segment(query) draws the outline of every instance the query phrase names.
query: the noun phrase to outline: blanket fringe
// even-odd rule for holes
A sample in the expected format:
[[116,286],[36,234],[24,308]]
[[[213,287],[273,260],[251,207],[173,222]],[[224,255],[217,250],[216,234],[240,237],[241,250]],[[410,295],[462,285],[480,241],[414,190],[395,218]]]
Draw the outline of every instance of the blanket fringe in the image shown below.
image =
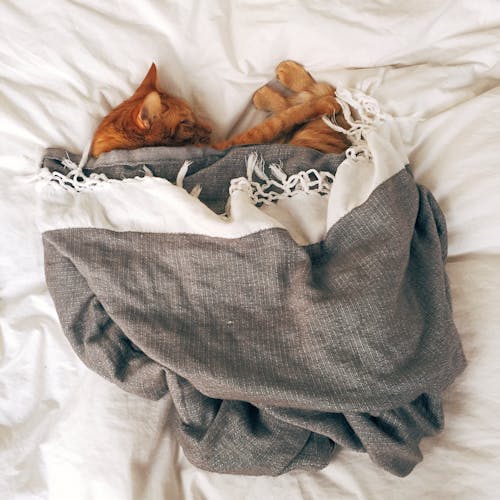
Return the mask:
[[[346,157],[355,160],[358,158],[372,159],[371,153],[366,142],[366,133],[379,125],[386,119],[387,115],[381,111],[378,101],[372,97],[359,90],[343,88],[336,88],[336,98],[342,109],[343,115],[345,119],[349,124],[351,128],[347,129],[340,126],[335,120],[335,116],[323,116],[322,119],[329,127],[348,136],[352,144],[345,152]],[[353,117],[353,111],[356,113],[357,117]]]
[[287,176],[283,170],[281,165],[272,163],[268,166],[269,174],[266,171],[266,166],[263,158],[254,152],[247,157],[247,178],[240,177],[232,180],[229,191],[231,195],[234,191],[246,191],[254,205],[270,204],[284,198],[289,198],[300,193],[316,193],[323,195],[329,193],[332,184],[334,180],[333,174],[313,169],[305,170],[293,175]]
[[[334,179],[333,174],[312,169],[295,174],[288,177],[279,164],[268,165],[269,175],[263,160],[256,153],[252,153],[247,159],[247,177],[232,180],[230,188],[230,194],[236,191],[246,191],[255,205],[270,204],[284,198],[288,198],[300,193],[309,193],[313,192],[323,195],[329,193]],[[371,160],[372,156],[366,140],[366,133],[376,127],[385,120],[387,115],[381,111],[377,100],[359,90],[343,88],[337,88],[336,97],[341,107],[346,121],[350,126],[349,130],[342,127],[335,121],[335,116],[329,117],[324,115],[323,120],[331,128],[348,136],[352,145],[345,152],[346,157],[354,161],[361,159]]]
[[[146,177],[154,177],[153,172],[145,165],[143,165],[144,175],[128,179],[111,179],[102,173],[95,173],[85,174],[84,169],[87,162],[89,149],[86,149],[78,165],[67,155],[61,162],[63,166],[70,170],[66,174],[56,171],[50,171],[43,167],[38,174],[38,178],[50,182],[55,182],[64,189],[73,192],[79,192],[92,189],[104,183],[119,183],[128,180],[140,180]],[[185,160],[180,168],[176,180],[176,185],[183,189],[183,183],[189,167],[193,162]],[[197,184],[193,188],[190,193],[193,197],[198,198],[202,189],[201,185]]]

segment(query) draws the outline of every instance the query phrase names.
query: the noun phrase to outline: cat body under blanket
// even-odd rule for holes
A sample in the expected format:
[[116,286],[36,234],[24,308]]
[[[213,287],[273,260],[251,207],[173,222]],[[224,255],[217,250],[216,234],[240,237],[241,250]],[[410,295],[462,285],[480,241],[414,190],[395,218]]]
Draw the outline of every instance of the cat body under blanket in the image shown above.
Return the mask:
[[[292,61],[283,61],[276,69],[277,79],[286,91],[286,96],[268,84],[260,88],[253,96],[254,106],[274,113],[260,124],[227,140],[212,144],[213,148],[222,150],[237,145],[283,142],[316,149],[326,153],[342,153],[349,145],[346,136],[332,129],[321,120],[322,115],[334,116],[337,123],[342,123],[341,109],[335,98],[335,89],[327,83],[317,83],[301,65]],[[145,78],[131,97],[112,110],[102,121],[95,132],[90,151],[94,157],[114,149],[132,149],[149,146],[207,145],[210,141],[211,128],[208,122],[196,115],[187,102],[158,88],[156,67],[153,63]]]

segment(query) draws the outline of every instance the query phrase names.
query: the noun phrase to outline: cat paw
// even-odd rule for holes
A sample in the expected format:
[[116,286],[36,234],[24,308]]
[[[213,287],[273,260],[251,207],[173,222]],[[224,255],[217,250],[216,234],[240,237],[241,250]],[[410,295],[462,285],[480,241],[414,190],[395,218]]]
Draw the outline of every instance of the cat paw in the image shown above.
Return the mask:
[[286,87],[295,92],[299,92],[305,90],[315,83],[315,81],[302,65],[292,60],[284,60],[276,68],[276,77]]
[[259,109],[276,113],[285,109],[289,106],[286,100],[280,93],[269,86],[265,85],[255,92],[253,96],[252,101],[255,107]]
[[313,100],[314,105],[318,113],[321,114],[330,116],[338,113],[341,111],[341,107],[337,100],[332,96],[323,96]]

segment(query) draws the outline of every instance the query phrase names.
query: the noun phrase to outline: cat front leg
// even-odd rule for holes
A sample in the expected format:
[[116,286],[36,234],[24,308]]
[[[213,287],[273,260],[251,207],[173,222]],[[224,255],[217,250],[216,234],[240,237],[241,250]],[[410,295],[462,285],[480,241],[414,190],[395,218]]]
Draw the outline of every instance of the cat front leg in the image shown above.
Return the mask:
[[258,109],[275,113],[278,113],[289,107],[290,105],[286,98],[277,91],[267,84],[257,90],[254,94],[252,100],[254,106]]
[[294,127],[313,119],[326,115],[330,116],[340,111],[340,106],[333,96],[324,96],[312,99],[306,102],[292,106],[270,117],[263,122],[250,129],[227,140],[212,145],[213,148],[221,150],[237,145],[252,144],[264,144],[272,142],[281,135],[289,131]]

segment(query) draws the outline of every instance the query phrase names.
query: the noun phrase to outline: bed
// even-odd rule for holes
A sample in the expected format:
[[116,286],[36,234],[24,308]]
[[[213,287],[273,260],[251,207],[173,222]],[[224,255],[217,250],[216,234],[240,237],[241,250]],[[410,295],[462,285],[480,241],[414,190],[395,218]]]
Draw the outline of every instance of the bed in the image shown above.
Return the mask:
[[[446,2],[434,0],[403,5],[399,2],[311,2],[253,1],[230,2],[220,1],[203,2],[3,2],[0,6],[3,39],[0,48],[1,131],[0,168],[1,239],[0,268],[0,497],[8,499],[122,499],[215,500],[240,498],[369,499],[492,499],[498,497],[500,428],[499,312],[500,260],[498,139],[500,132],[500,9],[496,2]],[[396,118],[416,181],[431,190],[445,215],[448,229],[448,259],[446,267],[450,284],[454,318],[469,366],[444,394],[445,428],[439,435],[422,440],[423,461],[405,478],[397,478],[374,465],[367,455],[341,448],[327,467],[317,472],[293,471],[277,477],[230,475],[204,471],[191,464],[178,444],[171,422],[174,409],[168,397],[155,402],[127,393],[91,371],[78,359],[63,333],[45,282],[42,240],[35,216],[39,197],[36,183],[41,158],[46,147],[58,147],[81,154],[101,116],[131,93],[153,61],[157,63],[163,85],[190,102],[213,122],[214,136],[219,140],[260,121],[264,115],[250,106],[253,91],[273,77],[275,64],[289,58],[302,62],[315,77],[343,87],[360,89],[376,98],[384,110]]]

